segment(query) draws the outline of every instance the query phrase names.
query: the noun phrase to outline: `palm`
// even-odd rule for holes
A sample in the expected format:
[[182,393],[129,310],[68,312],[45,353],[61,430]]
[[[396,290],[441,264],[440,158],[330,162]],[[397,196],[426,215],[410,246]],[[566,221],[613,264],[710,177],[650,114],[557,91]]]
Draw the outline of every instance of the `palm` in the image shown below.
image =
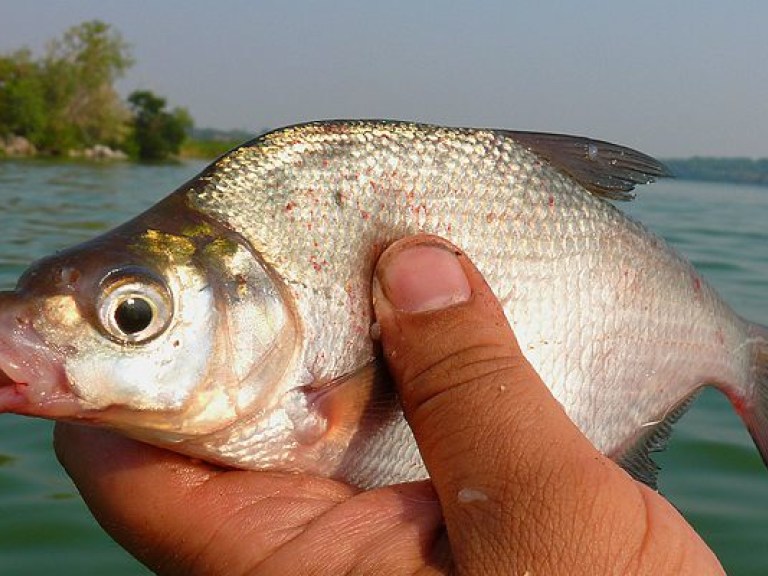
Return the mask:
[[117,541],[159,574],[256,574],[347,573],[407,574],[439,572],[447,557],[440,508],[429,482],[407,484],[363,492],[336,481],[309,476],[276,473],[224,470],[108,433],[62,425],[57,430],[58,450],[68,451],[78,446],[78,464],[69,469],[97,518]]

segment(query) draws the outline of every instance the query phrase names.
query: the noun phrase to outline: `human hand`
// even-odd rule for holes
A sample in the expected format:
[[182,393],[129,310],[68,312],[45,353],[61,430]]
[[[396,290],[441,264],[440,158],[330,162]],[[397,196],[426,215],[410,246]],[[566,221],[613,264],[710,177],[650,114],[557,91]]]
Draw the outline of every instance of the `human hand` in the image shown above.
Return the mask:
[[99,522],[124,547],[159,574],[339,574],[421,574],[454,572],[462,574],[723,574],[716,557],[665,499],[632,479],[614,463],[598,453],[571,422],[522,355],[498,302],[469,260],[445,242],[431,237],[417,237],[394,243],[378,262],[374,299],[384,353],[432,480],[362,492],[333,480],[298,475],[224,470],[105,432],[68,425],[56,426],[56,452]]

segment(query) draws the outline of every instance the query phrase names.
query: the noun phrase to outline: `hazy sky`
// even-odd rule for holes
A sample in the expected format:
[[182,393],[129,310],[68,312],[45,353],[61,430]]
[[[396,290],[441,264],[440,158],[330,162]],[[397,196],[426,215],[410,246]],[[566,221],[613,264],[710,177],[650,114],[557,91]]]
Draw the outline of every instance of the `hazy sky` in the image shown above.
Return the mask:
[[95,17],[114,25],[131,45],[137,62],[119,86],[124,95],[137,88],[152,90],[190,111],[198,126],[259,130],[311,119],[365,117],[409,119],[445,124],[578,133],[631,145],[656,156],[719,155],[768,156],[768,1],[647,0],[631,2],[581,0],[572,2],[535,1],[305,0],[160,1],[134,0],[0,0],[0,53],[24,46],[37,51],[70,26]]

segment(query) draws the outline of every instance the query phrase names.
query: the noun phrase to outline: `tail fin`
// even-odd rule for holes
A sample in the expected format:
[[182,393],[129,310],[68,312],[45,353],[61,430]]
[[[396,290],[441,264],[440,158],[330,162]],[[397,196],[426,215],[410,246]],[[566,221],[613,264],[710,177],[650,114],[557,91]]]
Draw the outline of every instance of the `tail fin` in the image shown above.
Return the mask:
[[752,348],[752,386],[740,413],[767,467],[768,465],[768,327],[757,325],[751,325],[749,331],[750,337],[749,342]]

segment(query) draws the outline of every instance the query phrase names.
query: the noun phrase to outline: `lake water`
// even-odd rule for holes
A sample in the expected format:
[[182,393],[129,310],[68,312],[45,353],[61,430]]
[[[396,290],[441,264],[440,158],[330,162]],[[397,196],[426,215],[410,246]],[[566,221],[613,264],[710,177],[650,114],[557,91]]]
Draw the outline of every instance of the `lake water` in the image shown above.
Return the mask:
[[[0,170],[0,289],[10,289],[30,261],[87,238],[142,211],[202,168],[202,162],[170,166],[151,166],[1,161]],[[82,574],[137,575],[149,573],[107,537],[91,517],[75,489],[56,462],[51,446],[51,423],[2,414],[0,418],[0,574],[78,576]],[[655,458],[662,466],[660,489],[713,547],[731,575],[768,573],[768,476],[753,443],[728,404],[717,392],[706,392],[677,426],[669,449]],[[684,252],[740,314],[768,325],[768,188],[673,181],[664,181],[642,189],[636,202],[621,205]]]

